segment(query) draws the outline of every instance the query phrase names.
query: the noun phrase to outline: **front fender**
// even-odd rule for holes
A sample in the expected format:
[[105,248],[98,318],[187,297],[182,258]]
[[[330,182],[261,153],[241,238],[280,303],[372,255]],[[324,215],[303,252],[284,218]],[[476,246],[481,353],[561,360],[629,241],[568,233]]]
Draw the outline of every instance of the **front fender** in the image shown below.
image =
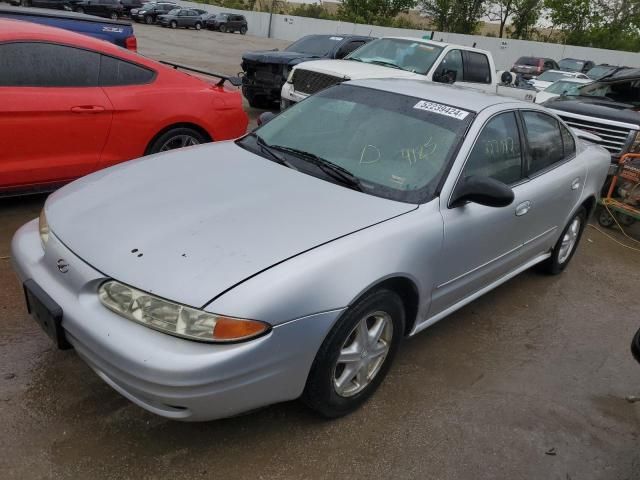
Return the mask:
[[244,318],[258,319],[275,325],[315,313],[341,309],[347,306],[372,286],[390,277],[404,277],[414,282],[420,297],[419,312],[426,312],[434,279],[433,266],[442,246],[443,226],[437,202],[433,201],[410,212],[351,234],[294,257],[248,279],[215,299],[205,307],[207,311]]

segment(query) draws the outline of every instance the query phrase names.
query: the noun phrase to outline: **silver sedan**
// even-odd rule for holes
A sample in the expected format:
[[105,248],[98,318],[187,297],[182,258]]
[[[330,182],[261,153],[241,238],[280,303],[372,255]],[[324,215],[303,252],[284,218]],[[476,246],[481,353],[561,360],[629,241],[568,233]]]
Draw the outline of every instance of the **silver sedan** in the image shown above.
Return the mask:
[[180,420],[206,420],[230,416],[269,404],[299,397],[327,418],[343,415],[360,406],[381,384],[405,336],[410,337],[535,264],[552,275],[562,272],[572,258],[609,166],[609,154],[600,147],[582,140],[555,115],[539,106],[459,88],[406,80],[367,80],[336,85],[290,108],[239,140],[182,149],[128,162],[82,178],[49,196],[40,218],[23,225],[12,244],[14,266],[23,282],[29,311],[60,348],[73,347],[104,381],[133,402],[159,415]]

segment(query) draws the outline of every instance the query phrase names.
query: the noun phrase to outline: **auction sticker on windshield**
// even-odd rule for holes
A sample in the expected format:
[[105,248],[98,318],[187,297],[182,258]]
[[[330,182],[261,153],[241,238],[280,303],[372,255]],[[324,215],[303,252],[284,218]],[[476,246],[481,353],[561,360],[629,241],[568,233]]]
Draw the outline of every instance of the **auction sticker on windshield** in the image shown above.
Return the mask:
[[455,118],[459,120],[464,120],[470,112],[464,110],[453,107],[446,105],[433,102],[425,101],[419,101],[413,108],[427,111],[444,115]]

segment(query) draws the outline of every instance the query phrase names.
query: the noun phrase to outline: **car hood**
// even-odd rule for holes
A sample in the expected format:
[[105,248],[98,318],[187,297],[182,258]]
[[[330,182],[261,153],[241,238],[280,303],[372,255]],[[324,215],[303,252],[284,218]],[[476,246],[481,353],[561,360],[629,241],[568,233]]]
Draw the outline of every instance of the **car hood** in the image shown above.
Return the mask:
[[260,63],[287,65],[293,62],[297,63],[305,60],[321,58],[321,57],[316,56],[304,53],[284,51],[255,51],[251,52],[245,52],[242,57],[245,60]]
[[425,79],[425,76],[399,69],[349,60],[319,60],[315,61],[305,62],[303,66],[299,67],[300,69],[313,71],[354,80],[358,79],[381,78],[418,78]]
[[608,100],[603,98],[580,96],[559,96],[544,103],[544,106],[559,112],[566,112],[614,121],[629,123],[636,125],[640,125],[640,114],[633,105]]
[[290,169],[249,152],[230,141],[173,151],[129,162],[97,172],[72,183],[54,193],[46,203],[45,210],[51,230],[71,251],[105,275],[148,292],[198,308],[245,279],[289,258],[338,238],[415,209],[417,206],[375,197]]

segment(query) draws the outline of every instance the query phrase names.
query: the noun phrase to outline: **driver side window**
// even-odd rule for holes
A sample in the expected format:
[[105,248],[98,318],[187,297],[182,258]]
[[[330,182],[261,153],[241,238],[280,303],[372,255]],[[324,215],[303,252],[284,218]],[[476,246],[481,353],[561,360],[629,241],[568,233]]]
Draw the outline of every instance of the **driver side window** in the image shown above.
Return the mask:
[[433,80],[436,81],[446,83],[452,83],[456,81],[461,81],[463,78],[463,62],[460,50],[450,50],[445,56],[436,70],[433,75]]
[[522,151],[516,119],[514,112],[506,112],[498,115],[490,120],[479,135],[465,165],[462,177],[477,176],[489,177],[509,185],[516,183],[522,179]]

